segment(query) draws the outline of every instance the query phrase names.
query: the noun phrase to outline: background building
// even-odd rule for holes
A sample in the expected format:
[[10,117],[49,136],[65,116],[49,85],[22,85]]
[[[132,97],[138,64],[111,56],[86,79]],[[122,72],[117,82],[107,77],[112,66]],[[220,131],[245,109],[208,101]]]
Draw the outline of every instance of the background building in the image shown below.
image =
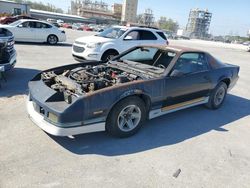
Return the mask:
[[145,9],[145,12],[142,14],[140,14],[137,16],[138,20],[137,20],[139,24],[142,24],[148,26],[152,26],[154,23],[154,18],[153,11],[150,9]]
[[71,13],[75,15],[87,17],[99,17],[97,16],[103,17],[107,17],[107,18],[112,16],[111,11],[108,10],[108,4],[105,3],[101,1],[83,0],[74,0],[76,1],[71,1]]
[[28,15],[30,14],[30,5],[26,3],[16,3],[12,1],[0,0],[0,12],[1,16],[2,14],[5,15],[3,14],[10,15],[19,15],[23,14]]
[[134,23],[138,20],[136,19],[137,17],[137,12],[138,0],[124,0],[122,10],[122,17],[121,21],[124,22],[129,22]]
[[212,15],[213,14],[207,11],[209,10],[191,9],[190,12],[185,34],[189,37],[192,38],[207,38],[211,21]]
[[80,16],[92,19],[96,19],[96,22],[99,23],[105,23],[120,22],[121,18],[121,10],[119,16],[119,9],[121,9],[122,5],[120,4],[114,4],[111,9],[108,4],[102,1],[86,0],[72,0],[71,3],[71,9],[70,13],[74,15]]
[[112,10],[114,18],[119,19],[117,20],[121,20],[122,12],[122,4],[114,3],[112,7]]

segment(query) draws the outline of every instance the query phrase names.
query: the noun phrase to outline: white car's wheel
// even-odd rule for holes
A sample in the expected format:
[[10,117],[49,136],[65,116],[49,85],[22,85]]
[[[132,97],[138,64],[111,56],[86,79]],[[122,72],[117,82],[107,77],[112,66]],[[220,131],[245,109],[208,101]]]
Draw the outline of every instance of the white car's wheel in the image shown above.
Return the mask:
[[50,45],[54,45],[58,43],[58,37],[55,35],[49,35],[47,39],[47,41]]

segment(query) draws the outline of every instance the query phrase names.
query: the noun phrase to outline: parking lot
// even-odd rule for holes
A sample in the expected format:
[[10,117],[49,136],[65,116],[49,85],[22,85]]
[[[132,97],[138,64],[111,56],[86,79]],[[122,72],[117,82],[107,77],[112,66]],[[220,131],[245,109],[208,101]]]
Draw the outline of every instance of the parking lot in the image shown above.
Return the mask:
[[7,83],[1,81],[2,85],[0,92],[0,187],[132,187],[250,187],[250,151],[249,147],[250,139],[250,79],[249,75],[250,69],[250,53],[239,47],[234,45],[210,42],[205,42],[189,40],[170,40],[170,44],[192,47],[208,51],[220,60],[240,66],[240,78],[237,84],[228,96],[222,108],[212,111],[200,106],[170,114],[148,121],[139,133],[132,137],[124,139],[117,139],[109,136],[104,132],[81,135],[74,138],[50,136],[44,132],[31,122],[27,116],[25,105],[25,99],[27,92],[27,82],[39,71],[57,66],[74,63],[71,53],[71,46],[74,40],[79,37],[94,34],[90,32],[67,30],[67,42],[52,46],[44,44],[24,43],[19,43],[15,45],[18,55],[16,68],[7,74]]

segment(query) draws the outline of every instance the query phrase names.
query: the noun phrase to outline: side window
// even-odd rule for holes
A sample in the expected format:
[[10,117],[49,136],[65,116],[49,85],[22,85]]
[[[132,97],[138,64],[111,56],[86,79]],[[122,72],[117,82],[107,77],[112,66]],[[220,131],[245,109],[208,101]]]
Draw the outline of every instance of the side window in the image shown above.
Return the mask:
[[23,28],[29,28],[30,27],[30,23],[29,25],[30,22],[24,22],[20,24],[20,26],[21,24]]
[[162,32],[157,32],[157,33],[162,39],[167,40],[167,39],[166,35]]
[[21,24],[23,28],[35,28],[35,22],[26,21],[28,22],[24,22]]
[[43,24],[44,27],[47,28],[52,28],[52,26],[47,24]]
[[147,30],[143,31],[140,31],[140,40],[157,40],[157,37],[150,31],[145,31]]
[[47,24],[39,22],[36,22],[36,28],[43,28],[41,29],[51,28],[51,26]]
[[36,28],[42,28],[42,23],[38,22],[36,22]]
[[139,40],[139,32],[137,31],[133,31],[129,32],[125,37],[125,41],[126,39],[133,40]]
[[36,28],[36,22],[29,22],[30,29],[31,28]]
[[204,71],[208,70],[208,67],[206,58],[205,54],[201,53],[191,52],[193,53],[185,53],[181,55],[177,61],[175,67],[174,65],[173,71],[175,71],[175,73],[187,74]]

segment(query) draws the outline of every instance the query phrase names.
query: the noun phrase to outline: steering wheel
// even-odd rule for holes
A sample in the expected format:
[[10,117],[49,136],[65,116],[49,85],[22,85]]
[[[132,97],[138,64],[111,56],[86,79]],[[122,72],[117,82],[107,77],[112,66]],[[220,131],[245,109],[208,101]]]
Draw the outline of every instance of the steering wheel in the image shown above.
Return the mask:
[[165,69],[166,67],[164,65],[160,64],[158,64],[157,67]]

